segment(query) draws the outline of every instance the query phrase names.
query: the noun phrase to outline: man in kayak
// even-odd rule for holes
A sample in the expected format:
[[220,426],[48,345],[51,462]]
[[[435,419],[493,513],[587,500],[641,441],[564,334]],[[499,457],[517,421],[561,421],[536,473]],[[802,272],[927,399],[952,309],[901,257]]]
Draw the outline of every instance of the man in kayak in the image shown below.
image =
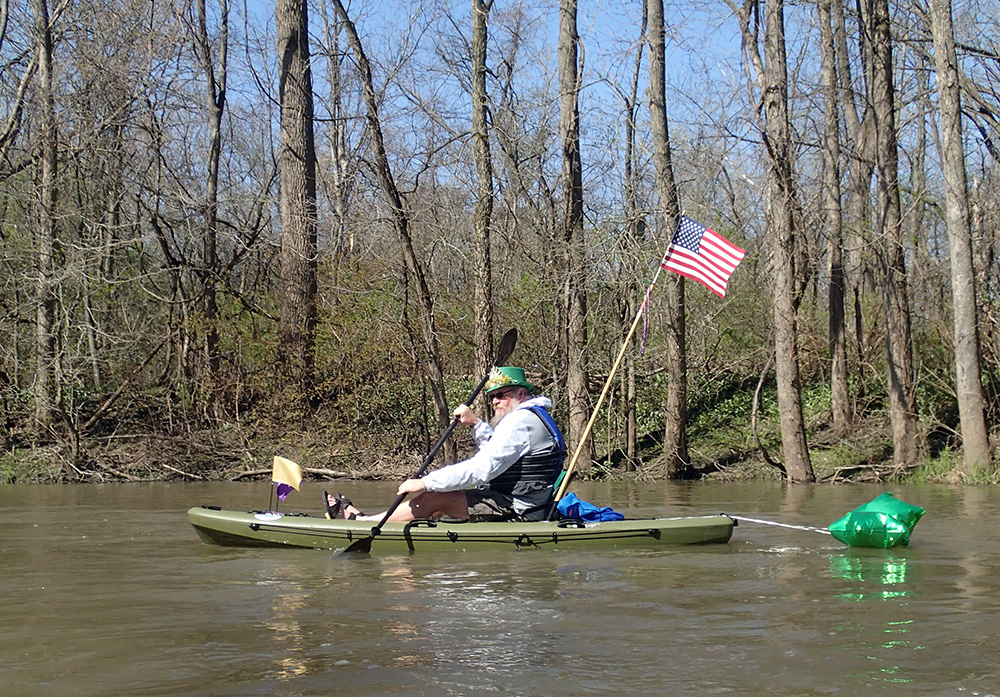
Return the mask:
[[[528,381],[522,368],[501,367],[492,370],[485,386],[486,395],[491,400],[495,415],[495,428],[483,421],[464,403],[454,410],[453,415],[462,424],[472,427],[478,451],[468,459],[431,472],[418,479],[408,479],[400,484],[396,495],[413,495],[397,507],[388,520],[404,522],[416,519],[433,519],[444,517],[465,520],[544,520],[554,492],[553,485],[562,469],[566,448],[563,436],[549,412],[551,400],[544,396],[533,396],[534,386]],[[385,514],[363,515],[346,497],[324,493],[327,517],[379,521]]]

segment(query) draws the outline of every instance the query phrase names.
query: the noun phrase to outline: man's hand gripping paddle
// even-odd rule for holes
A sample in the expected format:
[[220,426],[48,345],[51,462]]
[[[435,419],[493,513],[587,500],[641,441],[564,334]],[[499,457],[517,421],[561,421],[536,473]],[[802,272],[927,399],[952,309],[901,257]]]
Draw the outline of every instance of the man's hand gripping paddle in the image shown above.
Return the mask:
[[[489,378],[492,369],[504,365],[514,350],[517,339],[517,329],[511,329],[502,337],[494,360],[491,368],[466,401],[465,405],[471,407],[476,398],[484,387]],[[341,556],[349,554],[366,554],[370,553],[372,542],[380,533],[383,526],[406,497],[406,494],[400,494],[385,513],[380,521],[371,529],[371,534],[354,542],[336,556]],[[458,424],[460,419],[455,418],[423,460],[421,466],[412,478],[419,478],[423,475],[440,449]]]

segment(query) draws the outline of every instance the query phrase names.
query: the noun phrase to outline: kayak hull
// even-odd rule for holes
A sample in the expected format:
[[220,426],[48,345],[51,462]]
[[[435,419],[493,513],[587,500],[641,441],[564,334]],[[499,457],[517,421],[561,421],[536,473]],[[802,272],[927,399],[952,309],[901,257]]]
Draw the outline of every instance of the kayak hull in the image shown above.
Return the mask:
[[[371,551],[386,554],[438,551],[472,551],[483,549],[567,548],[571,549],[650,548],[666,546],[726,543],[730,540],[735,523],[731,517],[716,515],[595,522],[566,521],[552,522],[473,522],[414,521],[407,523],[386,522],[378,532]],[[201,539],[208,544],[249,547],[288,547],[330,549],[342,549],[354,542],[372,535],[375,524],[370,521],[333,520],[298,514],[232,511],[210,506],[189,508],[188,519]]]

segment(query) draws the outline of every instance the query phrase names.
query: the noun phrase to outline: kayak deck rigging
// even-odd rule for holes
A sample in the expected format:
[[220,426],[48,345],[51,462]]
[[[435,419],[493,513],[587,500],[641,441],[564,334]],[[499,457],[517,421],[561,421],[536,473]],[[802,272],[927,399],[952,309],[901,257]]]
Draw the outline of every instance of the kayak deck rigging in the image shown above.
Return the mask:
[[[735,522],[729,515],[715,515],[594,522],[571,520],[528,522],[484,522],[416,520],[404,523],[386,522],[379,531],[372,549],[384,553],[424,551],[564,547],[580,549],[597,549],[727,543],[731,537]],[[340,549],[373,533],[371,521],[330,519],[292,513],[227,511],[213,505],[189,508],[188,519],[202,540],[210,544],[253,547],[258,546]]]

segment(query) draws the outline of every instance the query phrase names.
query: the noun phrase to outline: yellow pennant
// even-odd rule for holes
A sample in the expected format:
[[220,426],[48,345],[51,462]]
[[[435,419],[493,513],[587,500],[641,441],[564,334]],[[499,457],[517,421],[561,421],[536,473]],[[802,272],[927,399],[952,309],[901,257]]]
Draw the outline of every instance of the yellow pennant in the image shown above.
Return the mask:
[[300,466],[295,462],[280,456],[274,456],[272,476],[272,481],[276,483],[288,485],[297,491],[299,490],[299,485],[302,479],[302,474]]

